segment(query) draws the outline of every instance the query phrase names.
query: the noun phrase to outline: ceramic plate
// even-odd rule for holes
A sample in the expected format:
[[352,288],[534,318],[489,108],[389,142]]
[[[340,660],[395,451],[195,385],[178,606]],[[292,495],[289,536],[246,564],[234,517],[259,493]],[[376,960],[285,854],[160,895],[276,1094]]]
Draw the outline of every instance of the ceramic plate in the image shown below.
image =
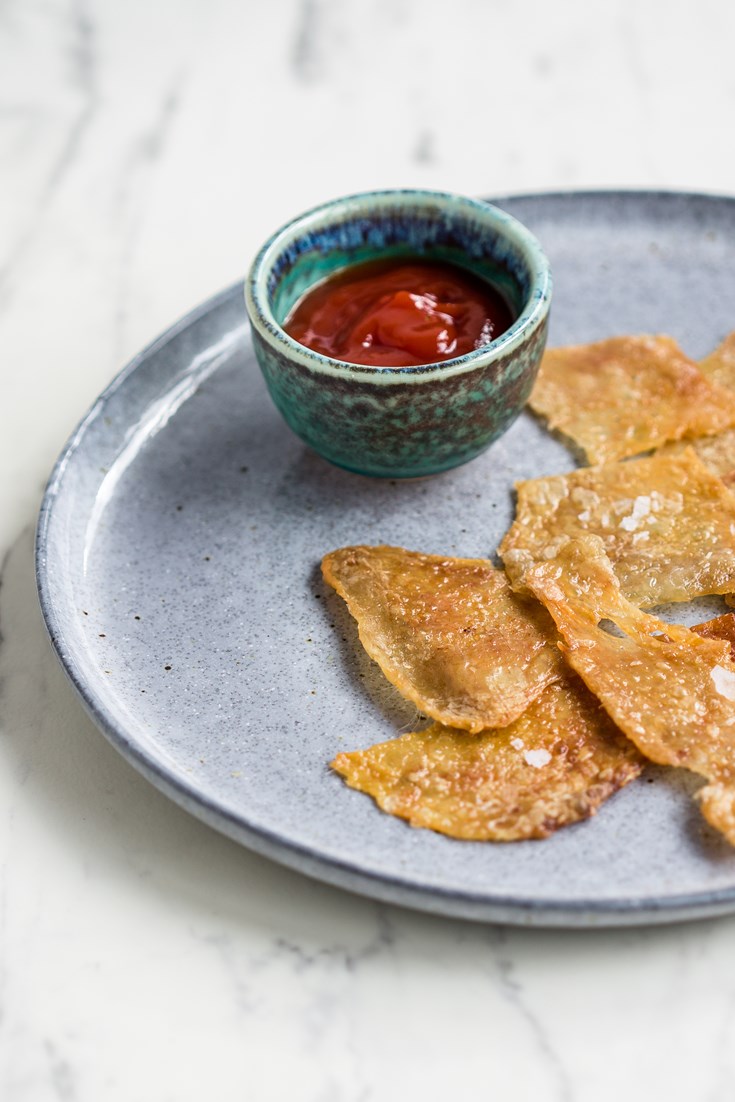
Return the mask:
[[[706,826],[691,798],[697,783],[687,774],[653,769],[607,803],[593,820],[565,829],[547,841],[498,845],[455,841],[384,815],[369,798],[347,788],[326,764],[338,751],[368,746],[413,726],[415,714],[361,651],[354,626],[339,599],[323,585],[317,565],[325,551],[351,543],[389,543],[429,552],[473,557],[491,555],[512,519],[512,481],[572,468],[571,455],[526,414],[484,456],[459,469],[423,482],[371,481],[328,466],[290,433],[271,404],[254,359],[239,285],[198,307],[134,360],[108,388],[76,431],[52,474],[38,524],[37,570],[43,612],[58,655],[93,717],[114,745],[160,789],[204,821],[259,852],[319,878],[371,896],[439,913],[502,922],[583,926],[672,920],[735,910],[735,853]],[[555,281],[551,344],[581,342],[618,333],[667,332],[698,358],[735,326],[735,199],[666,193],[594,193],[528,196],[500,201],[539,236],[551,260]],[[676,611],[693,623],[718,606]]]

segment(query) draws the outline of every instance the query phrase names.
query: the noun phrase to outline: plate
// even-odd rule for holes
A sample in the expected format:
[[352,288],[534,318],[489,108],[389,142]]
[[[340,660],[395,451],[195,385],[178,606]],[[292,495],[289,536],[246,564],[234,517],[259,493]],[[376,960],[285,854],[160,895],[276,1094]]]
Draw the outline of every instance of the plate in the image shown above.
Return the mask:
[[[368,480],[328,466],[291,434],[270,402],[253,356],[240,287],[236,285],[193,311],[135,359],[112,383],[78,427],[53,471],[40,513],[36,568],[42,607],[53,645],[87,708],[112,743],[160,789],[201,819],[250,848],[310,875],[372,897],[434,912],[480,920],[543,925],[588,926],[675,920],[735,910],[735,853],[705,824],[690,796],[698,784],[689,774],[652,769],[605,805],[594,819],[563,830],[547,841],[498,845],[458,841],[411,827],[379,811],[368,797],[347,788],[326,764],[337,752],[385,740],[416,723],[416,715],[360,650],[354,625],[341,602],[322,582],[317,565],[325,551],[351,543],[392,543],[427,552],[475,557],[491,555],[512,519],[512,481],[569,469],[574,464],[567,450],[526,414],[489,451],[469,465],[430,480],[407,482]],[[551,343],[581,342],[617,333],[670,332],[694,358],[704,354],[735,325],[735,199],[673,193],[609,192],[518,197],[498,202],[537,233],[550,257],[555,279]],[[712,607],[676,611],[700,620]]]

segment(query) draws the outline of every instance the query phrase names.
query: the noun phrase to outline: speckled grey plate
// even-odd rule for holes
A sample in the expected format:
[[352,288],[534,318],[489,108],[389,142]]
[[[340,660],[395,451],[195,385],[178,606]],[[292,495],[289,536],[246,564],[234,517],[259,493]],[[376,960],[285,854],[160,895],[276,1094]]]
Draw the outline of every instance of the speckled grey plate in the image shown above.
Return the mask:
[[[104,393],[76,431],[51,476],[38,527],[37,569],[42,608],[57,653],[90,712],[114,745],[159,788],[200,818],[253,849],[311,875],[371,896],[454,916],[529,924],[596,925],[667,921],[735,910],[735,855],[704,823],[690,797],[696,782],[674,771],[652,770],[604,806],[594,820],[569,828],[547,841],[497,845],[453,841],[381,814],[370,799],[347,788],[326,766],[335,753],[386,739],[415,722],[415,714],[363,655],[343,604],[321,582],[317,564],[325,551],[354,542],[386,542],[430,552],[482,557],[493,552],[512,517],[511,482],[572,467],[568,452],[525,415],[490,451],[469,465],[425,482],[375,482],[334,469],[308,451],[286,428],[268,398],[251,350],[240,287],[233,287],[196,309],[133,361]],[[639,331],[672,333],[694,357],[706,353],[735,323],[735,199],[677,194],[601,193],[530,196],[501,202],[540,237],[556,275],[551,343],[574,342]],[[712,609],[684,610],[691,623]]]

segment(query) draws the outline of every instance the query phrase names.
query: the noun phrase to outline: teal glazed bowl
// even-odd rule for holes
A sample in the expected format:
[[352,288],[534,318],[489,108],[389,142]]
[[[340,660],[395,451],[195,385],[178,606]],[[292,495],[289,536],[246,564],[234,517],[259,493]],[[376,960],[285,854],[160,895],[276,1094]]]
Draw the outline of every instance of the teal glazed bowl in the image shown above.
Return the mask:
[[[403,478],[431,475],[464,463],[483,452],[518,417],[532,388],[546,341],[551,292],[551,271],[538,241],[519,221],[488,203],[438,191],[394,190],[359,194],[331,201],[300,216],[276,232],[264,245],[249,271],[245,291],[256,356],[273,400],[290,428],[311,448],[336,465],[364,475]],[[506,297],[516,321],[488,345],[444,362],[389,369],[348,363],[314,352],[289,336],[281,326],[294,305],[311,286],[348,265],[378,259],[418,256],[459,265],[492,283]]]

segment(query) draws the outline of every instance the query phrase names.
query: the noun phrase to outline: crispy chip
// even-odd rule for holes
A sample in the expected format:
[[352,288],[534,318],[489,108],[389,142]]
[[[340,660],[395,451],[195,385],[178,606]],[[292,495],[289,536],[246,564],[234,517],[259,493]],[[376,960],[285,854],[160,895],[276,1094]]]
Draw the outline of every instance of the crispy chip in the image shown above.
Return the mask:
[[422,732],[414,732],[361,751],[339,754],[332,764],[349,785],[372,796],[383,810],[409,821],[413,826],[424,827],[461,839],[505,841],[546,837],[558,828],[593,815],[608,797],[640,774],[642,760],[633,746],[616,728],[597,701],[578,679],[569,674],[563,682],[550,685],[519,719],[506,728],[473,735],[437,724]]
[[691,446],[710,472],[720,478],[731,490],[735,484],[735,428],[729,428],[715,435],[699,437],[690,441],[681,441],[667,443],[657,450],[657,455],[670,455],[681,454],[687,447]]
[[[564,641],[563,648],[567,660],[605,707],[612,719],[645,756],[658,763],[686,767],[709,780],[699,795],[704,816],[735,845],[735,666],[730,659],[730,643],[724,640],[704,637],[678,625],[670,625],[644,613],[625,600],[599,539],[588,536],[566,544],[555,561],[536,565],[526,575],[527,584],[551,612]],[[611,633],[602,621],[612,624],[622,635]]]
[[[691,444],[712,473],[718,476],[731,488],[735,483],[735,428],[728,428],[718,433],[692,439]],[[735,331],[728,335],[716,350],[699,363],[700,370],[714,383],[735,392]],[[667,453],[679,450],[685,445],[681,443],[667,443],[658,452]]]
[[579,469],[565,475],[531,480],[517,484],[518,502],[516,519],[499,548],[514,589],[523,590],[523,574],[534,562],[552,559],[568,540],[586,532],[600,537],[626,597],[640,607],[735,591],[735,498],[688,447],[680,454],[660,454],[648,458]]
[[658,336],[617,337],[593,344],[547,350],[530,399],[531,408],[546,417],[551,428],[561,430],[585,451],[590,462],[604,462],[631,456],[683,437],[713,434],[735,423],[735,394],[710,382],[670,337]]
[[725,640],[730,644],[730,659],[735,662],[735,614],[727,613],[718,617],[694,626],[690,630],[704,637]]
[[534,601],[524,601],[513,594],[504,573],[485,560],[447,558],[407,551],[401,548],[355,546],[336,551],[324,558],[322,568],[325,579],[344,598],[357,623],[362,644],[387,677],[419,709],[439,722],[476,732],[485,728],[505,726],[517,718],[551,681],[561,676],[564,666],[555,643],[556,632],[544,609]]
[[703,373],[713,382],[720,386],[735,390],[735,331],[728,335],[718,347],[708,356],[700,362],[700,367]]

